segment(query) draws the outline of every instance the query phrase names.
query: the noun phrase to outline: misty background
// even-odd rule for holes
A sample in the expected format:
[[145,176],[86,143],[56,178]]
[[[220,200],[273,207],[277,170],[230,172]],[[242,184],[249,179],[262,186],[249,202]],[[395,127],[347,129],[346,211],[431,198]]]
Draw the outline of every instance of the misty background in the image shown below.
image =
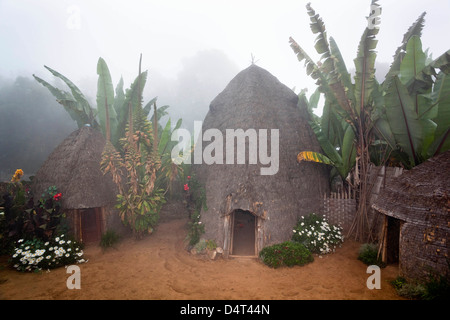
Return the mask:
[[[335,37],[348,68],[352,69],[358,43],[367,24],[371,0],[334,1],[330,0],[284,0],[280,1],[250,0],[184,0],[115,1],[111,0],[80,1],[68,0],[0,0],[0,181],[9,180],[17,168],[23,169],[26,175],[34,174],[45,160],[50,152],[77,127],[48,90],[34,80],[33,74],[64,90],[68,90],[61,81],[53,77],[43,66],[46,65],[66,76],[78,86],[94,107],[97,89],[96,65],[99,57],[104,58],[110,69],[114,88],[122,76],[127,89],[138,73],[139,56],[142,52],[142,70],[148,70],[148,78],[143,97],[145,103],[157,95],[157,106],[169,105],[169,116],[174,123],[181,117],[185,128],[192,129],[194,120],[202,121],[206,114],[211,100],[220,93],[234,76],[253,62],[269,71],[283,83],[297,92],[306,87],[311,95],[315,89],[314,81],[306,75],[303,63],[299,63],[288,42],[290,35],[318,62],[319,58],[314,49],[314,37],[309,27],[309,18],[305,7],[308,1],[325,22],[328,36]],[[408,28],[422,12],[427,11],[422,39],[423,45],[436,57],[448,50],[446,35],[450,30],[450,2],[439,0],[420,1],[416,0],[379,0],[382,10],[377,50],[377,78],[382,81],[390,65],[394,53]]]

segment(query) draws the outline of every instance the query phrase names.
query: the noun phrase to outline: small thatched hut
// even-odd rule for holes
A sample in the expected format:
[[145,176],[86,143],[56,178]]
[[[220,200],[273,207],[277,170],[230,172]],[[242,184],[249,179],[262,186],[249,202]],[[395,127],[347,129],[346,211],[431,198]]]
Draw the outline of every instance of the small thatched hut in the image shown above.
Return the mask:
[[[251,66],[240,72],[212,102],[203,123],[201,140],[197,141],[196,148],[202,141],[204,162],[196,168],[197,176],[205,187],[208,210],[201,212],[201,220],[205,228],[205,238],[215,240],[216,244],[224,249],[224,255],[240,255],[255,256],[263,247],[291,239],[292,231],[300,216],[319,211],[320,196],[329,190],[329,181],[327,167],[313,163],[298,163],[295,158],[299,151],[321,151],[315,136],[308,123],[308,113],[297,106],[298,96],[267,71],[255,65]],[[245,146],[244,155],[238,151],[239,140],[245,142],[239,147]],[[214,161],[204,159],[211,155]],[[271,157],[271,162],[266,160],[265,155]],[[219,147],[213,151],[212,144]],[[270,172],[263,172],[264,167]],[[231,136],[236,133],[237,138]]]
[[39,196],[51,186],[57,186],[58,192],[62,193],[61,204],[67,216],[70,230],[78,240],[85,242],[99,241],[102,233],[111,225],[117,224],[114,220],[114,215],[109,219],[118,192],[110,175],[103,175],[100,168],[101,155],[106,141],[100,132],[88,126],[84,126],[70,134],[50,155],[35,175],[32,188],[33,194]]
[[385,262],[399,262],[400,275],[407,279],[424,280],[432,273],[449,276],[449,268],[448,245],[450,226],[449,212],[450,208],[450,150],[427,161],[396,178],[382,191],[372,207],[385,216],[382,240],[382,257]]

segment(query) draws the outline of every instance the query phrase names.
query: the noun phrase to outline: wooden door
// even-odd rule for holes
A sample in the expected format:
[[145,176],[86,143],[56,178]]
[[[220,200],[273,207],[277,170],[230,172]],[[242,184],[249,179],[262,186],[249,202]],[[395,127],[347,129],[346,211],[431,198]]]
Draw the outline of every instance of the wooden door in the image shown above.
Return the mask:
[[83,243],[89,243],[96,242],[100,241],[102,229],[101,231],[101,208],[90,208],[84,210],[80,213],[81,217],[81,239]]

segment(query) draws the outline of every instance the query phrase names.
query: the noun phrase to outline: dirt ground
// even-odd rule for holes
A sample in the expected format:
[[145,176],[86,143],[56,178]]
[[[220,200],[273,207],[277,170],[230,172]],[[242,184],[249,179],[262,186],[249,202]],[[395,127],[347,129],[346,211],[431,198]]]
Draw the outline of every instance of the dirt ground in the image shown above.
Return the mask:
[[397,266],[391,266],[381,269],[381,289],[367,289],[366,280],[371,274],[366,273],[367,267],[356,258],[360,244],[349,240],[333,253],[320,258],[316,256],[314,262],[305,266],[287,267],[276,269],[269,268],[256,259],[242,258],[210,260],[192,254],[185,250],[184,240],[186,236],[186,218],[174,215],[163,219],[155,233],[142,240],[137,241],[131,238],[123,239],[116,247],[104,251],[97,245],[86,246],[84,253],[88,263],[80,264],[81,282],[81,289],[68,290],[66,283],[69,276],[64,268],[36,273],[21,273],[6,267],[6,256],[0,259],[0,299],[5,300],[67,300],[71,299],[100,300],[132,299],[137,300],[327,300],[401,300],[389,282],[397,276]]

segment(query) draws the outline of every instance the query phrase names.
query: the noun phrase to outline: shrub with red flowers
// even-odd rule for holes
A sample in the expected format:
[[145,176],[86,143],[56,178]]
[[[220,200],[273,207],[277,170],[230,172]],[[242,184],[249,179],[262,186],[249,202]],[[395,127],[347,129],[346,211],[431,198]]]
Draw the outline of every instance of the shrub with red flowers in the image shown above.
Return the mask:
[[200,213],[202,209],[207,211],[206,200],[206,195],[205,190],[201,183],[193,176],[187,176],[187,180],[184,185],[185,197],[190,219],[189,226],[188,237],[189,243],[192,247],[199,241],[201,236],[204,232],[204,227],[200,220]]
[[28,183],[23,182],[19,179],[15,179],[9,183],[4,193],[0,195],[0,254],[4,254],[9,252],[16,241],[20,239],[40,239],[45,242],[52,238],[55,234],[65,231],[62,222],[64,217],[60,203],[63,196],[62,193],[58,193],[55,186],[49,187],[41,196],[37,204],[35,204]]

